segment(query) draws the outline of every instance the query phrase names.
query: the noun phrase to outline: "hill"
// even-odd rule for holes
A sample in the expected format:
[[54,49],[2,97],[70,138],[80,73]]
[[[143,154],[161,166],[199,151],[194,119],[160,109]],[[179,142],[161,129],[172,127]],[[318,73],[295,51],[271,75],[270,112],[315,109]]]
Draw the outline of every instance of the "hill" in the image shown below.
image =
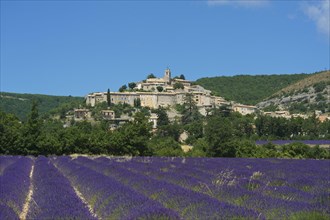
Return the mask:
[[78,106],[84,102],[84,98],[80,97],[64,96],[57,96],[34,94],[20,94],[16,93],[0,92],[0,110],[8,113],[12,113],[16,115],[20,120],[25,120],[30,112],[33,100],[37,101],[39,105],[39,114],[43,115],[51,113],[51,111],[55,111],[59,112],[69,109],[73,106]]
[[260,102],[269,97],[280,90],[289,86],[305,78],[310,76],[310,74],[286,74],[284,75],[246,75],[228,76],[224,76],[205,78],[198,79],[195,83],[202,86],[207,89],[211,90],[215,95],[221,96],[228,100],[234,101],[245,104],[254,105]]
[[320,110],[324,112],[329,112],[330,108],[330,71],[320,72],[321,73],[314,74],[288,86],[275,93],[271,96],[263,101],[257,104],[257,106],[266,110],[288,110],[292,113],[301,113],[312,112],[315,110]]

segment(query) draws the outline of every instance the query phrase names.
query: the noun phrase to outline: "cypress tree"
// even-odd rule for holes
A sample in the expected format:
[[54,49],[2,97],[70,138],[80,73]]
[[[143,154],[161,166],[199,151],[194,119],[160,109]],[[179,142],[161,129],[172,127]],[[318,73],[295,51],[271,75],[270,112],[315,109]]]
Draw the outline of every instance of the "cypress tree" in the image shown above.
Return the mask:
[[107,94],[107,104],[109,108],[111,106],[111,102],[110,89],[108,89]]

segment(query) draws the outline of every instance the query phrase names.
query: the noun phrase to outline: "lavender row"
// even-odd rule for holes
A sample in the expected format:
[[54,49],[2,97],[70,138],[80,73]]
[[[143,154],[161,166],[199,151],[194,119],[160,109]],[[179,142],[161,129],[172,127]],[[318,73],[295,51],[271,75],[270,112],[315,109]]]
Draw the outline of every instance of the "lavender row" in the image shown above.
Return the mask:
[[161,181],[156,179],[132,172],[124,168],[119,164],[126,164],[122,163],[105,164],[101,162],[97,162],[89,159],[80,157],[75,161],[80,165],[90,167],[103,174],[117,179],[124,184],[129,186],[151,198],[158,201],[163,204],[163,205],[180,213],[181,217],[185,219],[225,219],[238,218],[247,219],[261,217],[260,213],[258,213],[252,210],[240,207],[223,202],[221,202],[204,194],[192,191],[174,184],[169,183],[165,181]]
[[[152,161],[147,159],[139,160],[135,158],[125,163],[119,163],[114,159],[111,160],[104,158],[95,159],[108,165],[118,163],[118,166],[122,165],[129,170],[138,174],[157,178],[157,179],[171,183],[177,184],[188,189],[199,191],[223,201],[229,202],[243,206],[255,209],[263,213],[267,216],[274,216],[274,210],[286,210],[286,212],[276,214],[277,218],[287,217],[295,212],[309,211],[314,207],[303,200],[313,200],[313,195],[299,190],[283,187],[282,193],[287,197],[275,196],[264,192],[269,192],[273,190],[262,182],[257,175],[252,175],[245,178],[236,178],[235,173],[231,170],[218,168],[220,175],[216,176],[209,175],[209,177],[201,172],[197,172],[188,160],[179,160],[168,162],[169,166],[163,163],[158,164],[159,160]],[[189,173],[202,174],[204,180],[195,176],[190,176]],[[298,195],[301,200],[294,200]]]
[[95,219],[89,211],[87,207],[77,195],[67,179],[62,175],[46,157],[39,156],[35,162],[34,174],[32,182],[33,186],[33,192],[27,219],[35,219],[33,220],[42,219]]
[[[206,171],[214,174],[218,171],[222,169],[232,170],[234,175],[238,181],[238,186],[243,187],[244,185],[249,188],[254,188],[253,192],[256,193],[258,192],[264,195],[288,201],[292,203],[293,207],[297,207],[298,202],[303,203],[299,205],[302,211],[304,205],[307,209],[311,209],[328,212],[329,214],[329,208],[324,204],[329,203],[323,199],[327,193],[327,189],[329,188],[330,176],[325,174],[329,173],[330,161],[326,160],[319,161],[317,160],[294,160],[272,159],[231,159],[219,158],[217,159],[207,159],[207,161],[212,161],[212,163],[208,162],[206,167],[204,167]],[[202,163],[197,167],[203,167]],[[259,196],[261,194],[254,194]]]
[[0,156],[0,175],[2,175],[4,171],[8,166],[17,161],[19,157],[15,156]]
[[164,207],[159,203],[154,201],[124,185],[112,178],[103,175],[86,167],[79,165],[67,157],[62,157],[54,160],[58,166],[78,189],[89,203],[96,214],[102,218],[121,219],[179,219],[179,216],[175,212]]
[[17,157],[17,160],[6,168],[0,177],[0,219],[19,219],[19,215],[21,214],[28,192],[30,184],[30,177],[29,177],[31,170],[33,162],[31,158],[25,157]]
[[[193,158],[192,160],[200,163],[195,165],[195,166],[207,172],[214,178],[212,182],[224,182],[231,183],[235,180],[237,186],[244,188],[251,188],[251,185],[255,185],[254,193],[258,192],[276,198],[281,198],[285,200],[306,202],[312,205],[316,205],[320,201],[320,197],[324,197],[327,191],[326,189],[329,188],[330,176],[324,174],[329,174],[330,160],[295,160],[273,159],[230,159],[226,158],[210,159],[200,160]],[[189,173],[189,167],[192,167],[191,160],[187,160],[187,165],[186,169]],[[208,180],[204,174],[205,181],[209,184]]]
[[219,176],[219,174],[224,174],[224,171],[232,171],[237,181],[241,181],[245,182],[249,180],[252,175],[257,172],[262,173],[262,178],[258,179],[264,184],[268,184],[278,186],[283,185],[300,189],[304,189],[308,187],[310,191],[316,191],[326,187],[324,184],[329,184],[330,179],[328,175],[324,175],[325,173],[329,173],[330,161],[328,160],[298,160],[276,159],[248,159],[238,158],[234,159],[228,158],[191,158],[183,159],[177,158],[166,161],[157,159],[155,160],[150,160],[147,164],[145,159],[136,159],[134,158],[130,161],[135,163],[133,164],[129,163],[125,166],[133,165],[128,169],[134,169],[134,166],[136,166],[143,170],[143,166],[139,164],[145,164],[148,168],[144,171],[151,172],[150,168],[161,175],[165,174],[163,173],[175,172],[193,177],[208,182],[216,180]]
[[258,140],[260,141],[256,141],[256,142],[257,145],[261,145],[269,143],[269,142],[273,144],[280,145],[289,144],[298,142],[303,143],[309,145],[326,145],[330,146],[330,140],[272,140],[274,141]]
[[[133,172],[143,175],[149,176],[156,179],[166,181],[187,188],[194,188],[199,186],[204,183],[205,179],[209,179],[210,175],[201,171],[197,170],[193,167],[187,167],[186,163],[178,162],[177,164],[175,161],[165,162],[158,159],[154,160],[151,158],[133,158],[129,161],[123,163],[126,169]],[[94,160],[109,165],[115,163],[122,164],[115,159],[109,159],[104,157],[101,157]]]

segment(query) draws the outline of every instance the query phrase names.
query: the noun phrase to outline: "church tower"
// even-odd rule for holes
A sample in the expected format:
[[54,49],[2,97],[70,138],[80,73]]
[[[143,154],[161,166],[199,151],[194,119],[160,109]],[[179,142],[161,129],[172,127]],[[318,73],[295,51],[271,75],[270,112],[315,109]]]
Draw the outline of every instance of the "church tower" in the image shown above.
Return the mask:
[[169,84],[170,84],[171,80],[171,72],[169,68],[168,67],[165,71],[164,78],[163,78],[166,83]]

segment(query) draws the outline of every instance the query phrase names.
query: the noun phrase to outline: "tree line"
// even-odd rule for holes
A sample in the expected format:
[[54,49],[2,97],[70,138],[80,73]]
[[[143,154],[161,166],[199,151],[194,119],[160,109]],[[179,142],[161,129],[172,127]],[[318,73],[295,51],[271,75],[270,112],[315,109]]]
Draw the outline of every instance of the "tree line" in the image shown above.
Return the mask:
[[[254,115],[243,116],[238,113],[232,112],[226,107],[210,109],[206,116],[202,116],[194,102],[192,97],[187,96],[184,104],[175,106],[177,110],[182,116],[175,121],[170,123],[166,109],[162,108],[151,110],[158,115],[158,129],[154,130],[148,120],[150,110],[140,107],[137,111],[130,109],[130,113],[135,117],[133,121],[128,122],[114,130],[109,130],[109,122],[100,118],[96,124],[85,121],[78,122],[72,121],[70,127],[65,127],[60,119],[48,118],[40,118],[37,101],[33,103],[27,122],[22,122],[14,115],[0,111],[0,154],[23,155],[66,155],[75,153],[84,154],[128,155],[139,156],[187,156],[230,157],[272,157],[295,158],[330,158],[329,149],[320,148],[319,146],[313,147],[300,143],[295,143],[282,146],[277,146],[272,144],[256,145],[255,140],[292,139],[296,140],[313,139],[330,139],[330,120],[320,123],[314,116],[307,119],[297,118],[288,119],[282,118],[273,118],[268,116]],[[183,142],[188,145],[194,146],[192,150],[186,153],[181,150],[182,141],[179,136],[185,132],[188,137]],[[113,105],[111,106],[119,112],[121,107]]]

